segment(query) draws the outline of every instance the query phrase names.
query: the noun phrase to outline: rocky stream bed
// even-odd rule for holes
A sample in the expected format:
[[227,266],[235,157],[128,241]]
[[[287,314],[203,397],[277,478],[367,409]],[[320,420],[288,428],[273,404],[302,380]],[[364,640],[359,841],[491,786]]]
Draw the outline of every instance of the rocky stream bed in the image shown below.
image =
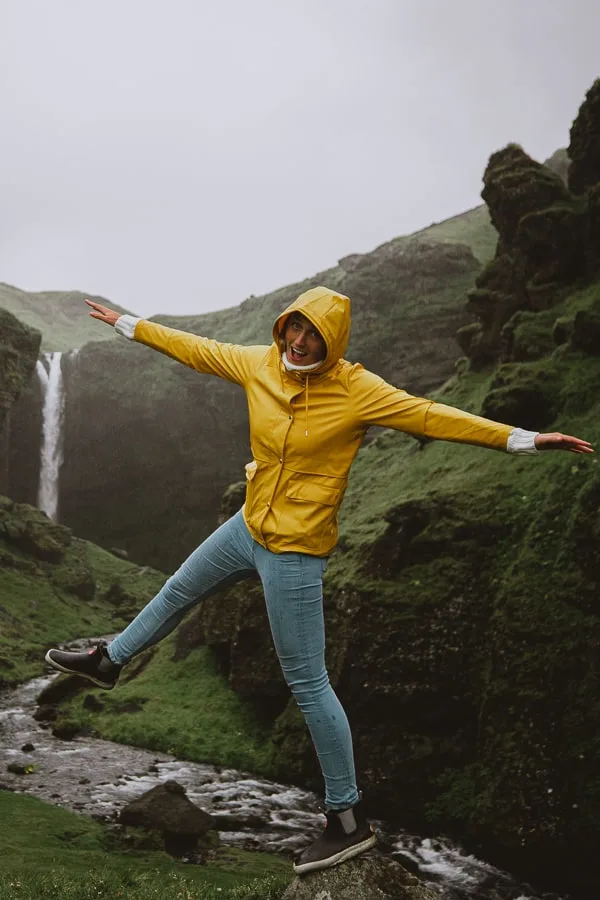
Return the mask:
[[[306,844],[307,838],[318,833],[323,823],[316,795],[297,787],[276,783],[228,768],[178,760],[170,755],[114,743],[87,736],[66,740],[54,736],[48,724],[34,718],[39,694],[57,675],[38,678],[0,695],[0,788],[30,794],[46,801],[109,823],[115,822],[121,809],[129,802],[162,782],[174,780],[182,785],[193,802],[216,818],[222,842],[247,849],[292,854]],[[376,824],[382,840],[381,848],[435,887],[444,900],[568,900],[555,894],[539,893],[529,886],[519,884],[507,874],[463,852],[451,841],[441,838],[433,840],[392,830],[381,821]],[[22,774],[8,769],[33,766],[31,774]]]

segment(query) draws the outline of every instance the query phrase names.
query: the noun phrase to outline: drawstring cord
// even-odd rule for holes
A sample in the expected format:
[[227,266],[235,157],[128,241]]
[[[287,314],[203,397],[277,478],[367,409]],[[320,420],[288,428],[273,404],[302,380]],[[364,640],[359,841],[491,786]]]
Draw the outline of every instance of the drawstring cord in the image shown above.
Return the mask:
[[305,378],[305,437],[308,437],[308,392],[309,378],[308,373]]

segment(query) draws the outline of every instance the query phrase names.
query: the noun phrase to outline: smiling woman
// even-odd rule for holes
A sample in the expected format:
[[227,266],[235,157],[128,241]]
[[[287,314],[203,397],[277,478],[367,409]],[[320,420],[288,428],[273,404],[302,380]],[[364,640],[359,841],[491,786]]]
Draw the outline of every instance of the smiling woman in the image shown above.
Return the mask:
[[283,340],[285,344],[285,352],[289,361],[295,365],[301,366],[306,369],[308,367],[315,367],[325,358],[326,352],[325,342],[319,331],[310,320],[300,313],[293,313],[286,322],[283,332]]

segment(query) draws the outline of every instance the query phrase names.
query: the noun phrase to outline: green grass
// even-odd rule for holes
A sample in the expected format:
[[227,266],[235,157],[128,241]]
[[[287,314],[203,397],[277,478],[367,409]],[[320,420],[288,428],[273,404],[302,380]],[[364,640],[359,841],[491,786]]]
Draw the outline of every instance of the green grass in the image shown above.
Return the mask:
[[291,876],[289,861],[273,855],[222,848],[203,866],[184,865],[160,851],[125,850],[117,834],[93,820],[41,802],[31,797],[0,791],[0,820],[2,824],[2,852],[0,856],[0,900],[85,900],[102,897],[112,900],[119,897],[129,900],[192,898],[196,900],[216,900],[221,897],[236,900],[275,900]]
[[[83,706],[83,696],[76,697],[62,707],[62,717],[107,739],[175,754],[179,758],[228,766],[265,775],[273,775],[275,749],[270,739],[270,728],[258,723],[250,707],[232,691],[224,677],[217,672],[209,650],[203,647],[193,650],[183,659],[176,662],[172,660],[174,640],[172,635],[160,644],[150,664],[131,681],[121,683],[116,691],[101,695],[104,709],[93,714]],[[120,712],[131,701],[137,701],[142,708],[134,712]]]
[[487,263],[494,255],[498,238],[498,234],[491,223],[487,206],[482,205],[453,217],[429,226],[411,236],[436,241],[467,244],[479,261],[483,264]]
[[124,313],[129,311],[101,297],[76,291],[64,292],[57,291],[27,292],[6,284],[0,283],[0,306],[6,309],[26,324],[39,330],[43,336],[41,350],[46,351],[65,351],[82,346],[89,341],[115,340],[114,330],[91,318],[87,313],[87,308],[83,301],[84,296]]
[[[138,609],[158,588],[165,578],[162,574],[149,569],[142,569],[86,542],[74,538],[61,563],[44,562],[3,543],[0,538],[1,569],[0,575],[0,677],[5,684],[15,683],[42,674],[45,649],[50,645],[73,638],[98,635],[117,631],[126,624],[132,613],[132,608],[116,607],[106,600],[106,593],[116,580],[125,588]],[[90,578],[95,586],[94,599],[83,599],[72,592],[72,587]]]

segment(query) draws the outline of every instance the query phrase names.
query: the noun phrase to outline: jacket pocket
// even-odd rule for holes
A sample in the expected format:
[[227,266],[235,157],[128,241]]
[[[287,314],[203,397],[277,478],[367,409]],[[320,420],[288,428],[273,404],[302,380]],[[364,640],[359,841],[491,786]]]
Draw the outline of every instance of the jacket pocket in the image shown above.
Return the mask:
[[327,506],[336,506],[340,495],[340,490],[336,488],[332,488],[322,485],[309,482],[293,482],[287,487],[286,496],[287,499],[321,504]]

